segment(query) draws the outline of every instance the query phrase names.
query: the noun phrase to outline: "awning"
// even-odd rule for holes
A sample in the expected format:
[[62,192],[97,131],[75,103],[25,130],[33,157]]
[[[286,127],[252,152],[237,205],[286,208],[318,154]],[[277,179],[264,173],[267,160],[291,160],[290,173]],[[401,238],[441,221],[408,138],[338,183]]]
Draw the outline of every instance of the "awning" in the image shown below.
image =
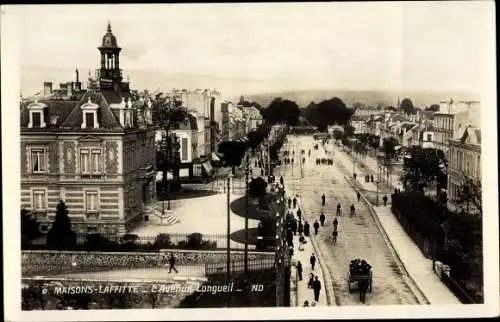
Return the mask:
[[212,160],[215,161],[220,161],[220,160],[219,156],[215,153],[212,153],[211,157],[212,155]]
[[208,175],[211,175],[213,171],[213,169],[210,163],[209,162],[206,162],[202,163],[202,166],[205,171]]
[[398,150],[402,148],[402,146],[398,146],[400,145],[396,146],[395,145],[394,150]]

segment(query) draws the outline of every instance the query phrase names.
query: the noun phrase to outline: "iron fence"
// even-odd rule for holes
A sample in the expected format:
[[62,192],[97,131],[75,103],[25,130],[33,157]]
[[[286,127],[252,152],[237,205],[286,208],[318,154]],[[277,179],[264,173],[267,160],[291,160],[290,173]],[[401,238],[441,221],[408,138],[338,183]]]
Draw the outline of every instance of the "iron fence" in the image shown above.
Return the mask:
[[478,296],[473,296],[470,292],[466,290],[456,281],[450,276],[446,274],[441,274],[441,280],[454,295],[464,304],[477,304],[482,303],[485,301]]
[[[275,262],[274,258],[266,258],[262,259],[256,259],[248,261],[248,271],[259,271],[274,268]],[[222,262],[220,263],[205,263],[205,271],[207,275],[216,274],[227,273],[227,262]],[[239,273],[244,272],[245,265],[243,260],[236,261],[231,261],[230,266],[231,273]]]
[[[227,234],[201,233],[161,233],[157,235],[148,236],[131,234],[120,236],[113,234],[99,233],[101,234],[77,234],[76,239],[76,245],[64,249],[69,250],[79,250],[83,251],[87,250],[96,251],[156,251],[169,248],[176,249],[209,250],[218,250],[227,248]],[[42,238],[33,243],[23,246],[22,250],[45,250],[58,249],[47,244],[46,239]],[[230,248],[236,250],[244,249],[244,244],[236,242],[231,240]],[[249,250],[257,250],[256,245],[249,245]]]

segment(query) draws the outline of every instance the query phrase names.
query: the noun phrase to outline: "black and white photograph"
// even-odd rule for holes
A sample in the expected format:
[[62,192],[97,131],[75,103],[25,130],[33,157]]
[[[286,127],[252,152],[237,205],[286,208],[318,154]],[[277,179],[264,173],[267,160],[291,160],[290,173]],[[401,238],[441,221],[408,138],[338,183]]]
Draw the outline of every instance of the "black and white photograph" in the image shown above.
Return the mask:
[[490,1],[431,1],[423,2],[375,2],[127,4],[2,5],[2,148],[5,304],[7,321],[54,321],[174,319],[322,318],[467,317],[499,315],[496,60],[494,3]]

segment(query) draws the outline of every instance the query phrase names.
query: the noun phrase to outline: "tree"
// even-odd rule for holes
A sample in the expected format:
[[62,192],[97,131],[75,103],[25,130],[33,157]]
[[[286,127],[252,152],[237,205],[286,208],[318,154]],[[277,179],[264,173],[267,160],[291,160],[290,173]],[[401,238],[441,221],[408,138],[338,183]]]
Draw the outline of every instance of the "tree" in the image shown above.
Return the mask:
[[162,135],[161,140],[157,143],[156,148],[156,153],[157,167],[163,171],[162,186],[167,188],[168,184],[168,178],[167,174],[169,170],[173,170],[175,183],[173,187],[170,187],[172,191],[175,186],[179,181],[179,173],[180,153],[179,155],[180,148],[180,144],[177,137],[174,133],[170,132],[163,132]]
[[73,247],[76,243],[76,234],[71,228],[71,221],[68,214],[69,214],[67,207],[61,199],[56,208],[56,213],[54,223],[53,221],[52,226],[47,235],[47,245],[52,249],[67,249]]
[[333,135],[336,141],[340,140],[343,137],[344,131],[341,131],[340,129],[336,129],[333,131]]
[[218,147],[218,152],[222,154],[222,160],[231,166],[233,175],[235,174],[235,170],[236,166],[240,166],[247,147],[245,143],[237,141],[226,141],[220,143]]
[[39,225],[36,219],[32,217],[30,213],[26,209],[21,209],[21,243],[22,247],[26,246],[30,244],[31,240],[40,236]]
[[347,125],[351,117],[355,110],[348,109],[343,101],[339,97],[334,97],[334,98],[323,101],[316,105],[310,105],[307,109],[305,115],[306,119],[314,125],[318,127],[319,131],[326,132],[328,125],[332,125],[336,123],[340,125]]
[[434,104],[430,105],[431,106],[425,108],[425,111],[432,111],[436,112],[439,111],[440,107],[438,104]]
[[370,133],[368,140],[368,144],[371,148],[375,150],[379,148],[380,144],[380,136],[375,135],[371,134]]
[[261,198],[265,196],[266,194],[267,183],[263,178],[259,177],[258,177],[254,179],[249,183],[249,196],[253,198]]
[[294,126],[298,124],[299,118],[300,113],[298,105],[293,101],[287,99],[283,100],[279,97],[274,99],[266,109],[262,111],[263,117],[266,121],[273,125],[280,122],[284,122],[288,125]]
[[471,214],[472,207],[476,212],[482,213],[482,201],[481,182],[473,179],[467,178],[462,184],[459,190],[458,197],[458,201],[457,199],[458,204],[463,206],[463,210],[465,214]]
[[403,181],[408,190],[419,191],[423,191],[424,188],[429,186],[434,182],[439,183],[439,180],[443,180],[443,171],[441,167],[444,161],[444,155],[442,151],[437,149],[429,148],[414,147],[410,149],[410,158],[405,159]]
[[396,153],[395,150],[395,147],[399,144],[397,139],[394,137],[388,137],[383,140],[383,151],[387,160],[393,159]]
[[250,148],[255,149],[259,147],[259,146],[264,140],[266,136],[265,132],[264,132],[261,130],[257,129],[248,133],[248,144]]
[[415,109],[412,102],[409,98],[404,98],[401,102],[400,107],[406,115],[407,114],[415,114]]
[[393,106],[389,106],[385,108],[385,110],[392,111],[397,111],[397,108]]

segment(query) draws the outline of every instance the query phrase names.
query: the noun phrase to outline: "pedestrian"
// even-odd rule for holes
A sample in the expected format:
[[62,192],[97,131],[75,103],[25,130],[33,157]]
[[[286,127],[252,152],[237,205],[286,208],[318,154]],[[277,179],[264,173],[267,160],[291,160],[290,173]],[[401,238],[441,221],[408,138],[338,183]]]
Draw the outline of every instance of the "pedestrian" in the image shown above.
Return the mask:
[[298,261],[297,266],[297,272],[299,281],[302,281],[302,274],[303,270],[302,265],[300,261]]
[[301,221],[299,221],[298,227],[298,231],[300,237],[302,234],[304,229],[303,225]]
[[387,204],[388,198],[385,194],[383,197],[384,206],[388,205]]
[[366,280],[362,280],[360,281],[359,282],[360,300],[363,303],[365,303],[365,299],[368,287],[368,281]]
[[310,273],[310,277],[308,283],[308,288],[312,288],[314,280],[314,276],[315,277],[313,273]]
[[338,232],[335,228],[332,233],[332,239],[333,245],[335,245],[337,240],[338,234]]
[[261,176],[265,175],[264,174],[264,170],[265,169],[261,168]]
[[371,182],[374,182],[374,178],[372,174],[371,176],[370,179],[371,177]]
[[311,265],[313,271],[316,263],[316,258],[314,254],[312,254],[310,258],[310,261]]
[[321,226],[324,226],[325,218],[325,216],[323,212],[321,212],[320,217]]
[[294,252],[294,248],[293,245],[291,246],[289,246],[289,253],[290,259],[292,257]]
[[170,257],[168,261],[169,263],[169,273],[171,273],[172,269],[176,272],[174,273],[178,273],[177,269],[175,267],[175,258],[173,254],[171,252]]
[[306,237],[309,236],[310,230],[310,226],[308,222],[306,221],[305,220],[304,229],[304,234]]
[[370,179],[368,174],[367,176],[366,174],[365,178],[365,182],[368,183]]
[[298,234],[297,233],[297,222],[294,218],[291,222],[291,227],[294,235]]
[[360,199],[361,195],[359,191],[357,193],[357,200],[360,201]]
[[302,161],[303,164],[305,164],[305,158],[303,158]]
[[286,234],[287,243],[289,246],[293,246],[293,234],[291,230],[292,229],[287,229]]
[[342,215],[342,210],[340,202],[337,206],[337,214],[338,216]]
[[293,199],[293,207],[295,210],[297,203],[297,199],[295,196]]
[[291,205],[292,201],[290,197],[288,199],[288,208],[291,208]]
[[321,198],[322,200],[322,206],[325,206],[326,201],[326,197],[324,193],[323,194]]
[[357,174],[355,173],[353,174],[354,180],[356,180]]
[[303,307],[309,307],[309,303],[306,299],[306,301],[304,301]]
[[356,216],[355,209],[355,207],[353,203],[350,208],[350,212],[351,216]]
[[291,159],[291,163],[293,166],[294,162],[294,158]]
[[318,276],[316,276],[314,281],[313,284],[314,297],[316,302],[320,301],[319,300],[319,296],[321,288],[321,283],[318,278]]
[[333,222],[334,229],[336,232],[338,225],[338,221],[336,216]]
[[300,208],[298,208],[297,212],[297,216],[299,220],[300,222],[301,220],[301,218],[302,212]]
[[319,234],[318,233],[318,230],[320,226],[317,220],[316,220],[314,224],[313,225],[315,231],[315,235]]
[[280,176],[280,184],[283,185],[284,185],[284,180],[282,176]]

